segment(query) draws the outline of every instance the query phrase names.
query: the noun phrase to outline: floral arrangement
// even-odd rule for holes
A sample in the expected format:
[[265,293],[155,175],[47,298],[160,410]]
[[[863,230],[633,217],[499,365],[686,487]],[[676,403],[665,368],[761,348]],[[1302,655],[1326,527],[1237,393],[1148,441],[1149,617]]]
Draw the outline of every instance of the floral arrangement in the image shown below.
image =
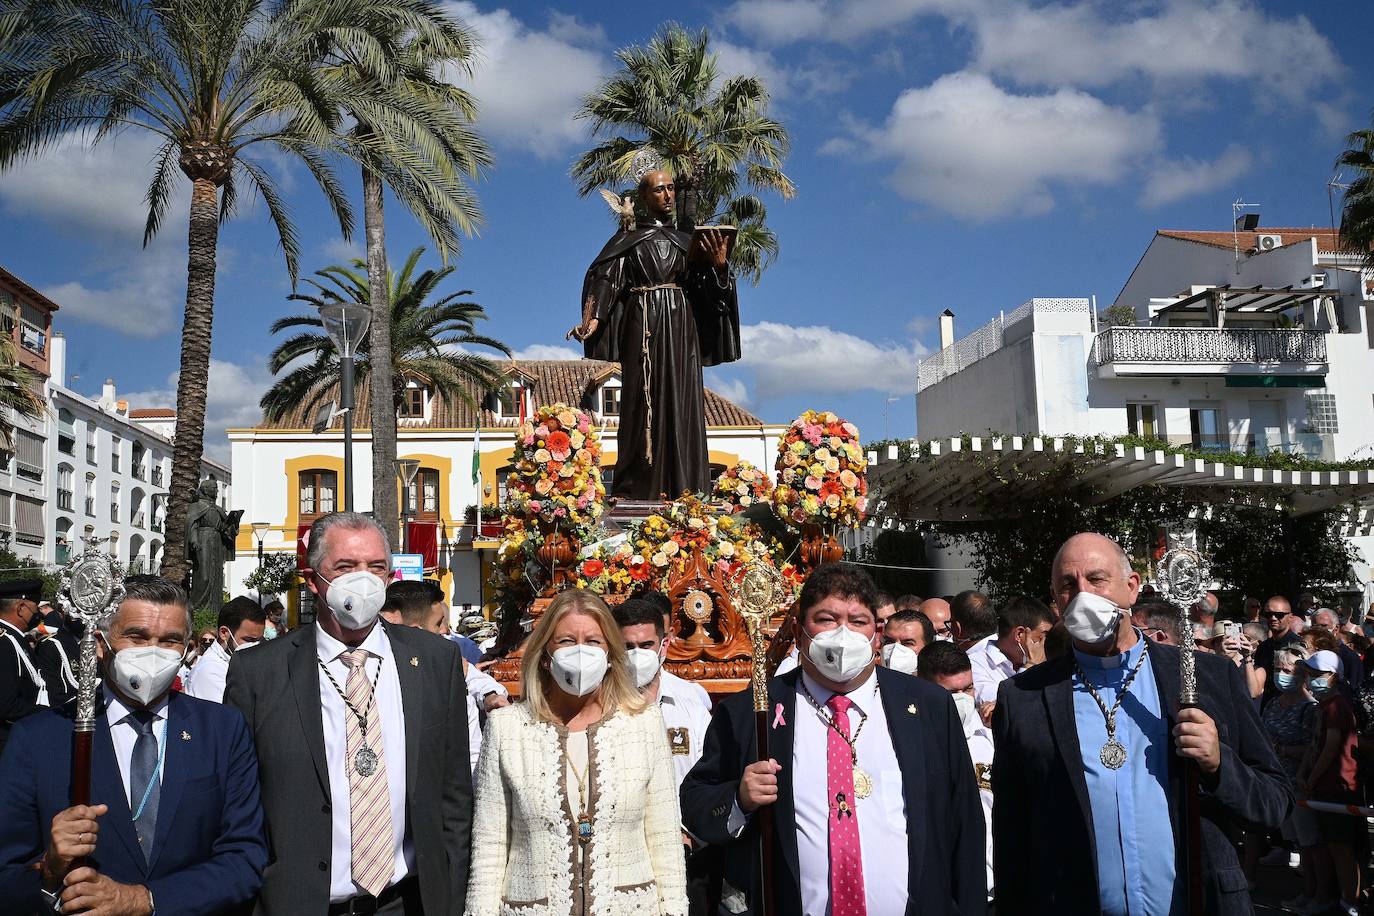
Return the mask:
[[601,445],[591,419],[585,412],[560,403],[539,407],[531,418],[517,428],[513,470],[507,483],[509,512],[565,529],[593,524],[604,512],[605,491],[600,472]]
[[790,564],[782,562],[782,545],[765,543],[762,531],[753,523],[718,513],[712,503],[698,496],[688,495],[668,504],[663,510],[632,526],[623,541],[598,548],[582,559],[578,567],[578,586],[602,594],[628,594],[643,588],[666,590],[679,565],[699,547],[706,562],[728,577],[738,572],[745,564],[760,560],[777,564],[784,574],[798,580],[799,575]]
[[807,411],[794,421],[780,442],[776,467],[778,481],[772,496],[773,507],[779,517],[795,525],[826,524],[855,527],[863,520],[867,500],[866,460],[861,446],[857,427],[830,412]]
[[723,472],[716,480],[713,491],[713,497],[728,504],[730,513],[739,513],[756,504],[766,504],[771,501],[773,490],[772,480],[766,472],[746,461],[742,461]]

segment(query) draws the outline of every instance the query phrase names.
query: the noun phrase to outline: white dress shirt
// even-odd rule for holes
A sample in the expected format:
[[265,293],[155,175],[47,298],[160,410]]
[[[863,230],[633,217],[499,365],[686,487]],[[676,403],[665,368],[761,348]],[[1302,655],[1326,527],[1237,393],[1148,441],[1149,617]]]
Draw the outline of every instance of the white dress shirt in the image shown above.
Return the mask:
[[188,681],[184,684],[184,692],[189,696],[222,704],[226,683],[227,670],[230,660],[230,655],[216,639],[205,653],[192,666]]
[[[131,758],[138,735],[137,723],[129,719],[134,709],[128,706],[107,686],[103,690],[106,704],[105,713],[121,778],[132,815],[142,800],[131,797],[132,789],[130,783]],[[167,721],[168,698],[165,696],[149,710],[154,714],[153,731],[160,758],[165,744]],[[162,771],[160,767],[156,771],[157,780],[162,781]]]
[[[903,779],[879,694],[877,677],[870,672],[868,680],[847,694],[852,702],[848,715],[852,737],[866,712],[868,720],[857,737],[858,763],[872,778],[873,794],[856,802],[867,910],[872,915],[905,913],[908,902],[908,873],[909,859]],[[804,916],[828,916],[830,909],[828,750],[830,727],[799,687],[794,709],[793,790],[802,904]],[[823,708],[833,694],[803,672],[800,681]]]
[[[406,736],[402,696],[392,648],[382,625],[377,623],[359,647],[369,652],[363,669],[370,682],[376,679],[374,701],[382,729],[393,831],[396,847],[392,883],[400,881],[415,870],[415,853],[406,818]],[[335,686],[322,673],[318,676],[331,801],[332,825],[330,902],[342,902],[363,892],[351,878],[351,816],[347,761],[346,715],[352,715]],[[341,689],[345,691],[349,668],[341,656],[350,648],[316,625],[317,654]]]
[[996,702],[999,684],[1016,673],[1017,668],[996,644],[997,636],[993,634],[974,644],[967,652],[971,664],[976,703]]
[[700,686],[662,671],[660,675],[658,701],[665,726],[678,787],[704,751],[704,737],[710,721],[710,711],[696,699],[696,691],[706,692]]
[[473,663],[465,663],[465,686],[469,695],[475,702],[478,708],[481,708],[485,697],[492,693],[496,693],[503,698],[509,699],[509,692],[487,672],[480,669]]

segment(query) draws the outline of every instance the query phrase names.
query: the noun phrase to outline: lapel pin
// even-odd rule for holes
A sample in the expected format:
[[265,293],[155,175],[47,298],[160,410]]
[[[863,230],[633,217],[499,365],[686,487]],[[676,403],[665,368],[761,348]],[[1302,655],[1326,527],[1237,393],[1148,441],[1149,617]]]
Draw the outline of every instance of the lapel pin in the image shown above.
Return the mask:
[[913,703],[907,706],[907,712],[912,715],[919,715],[917,705]]
[[191,740],[191,734],[187,731],[183,730],[181,733],[181,738],[183,741],[187,741]]
[[419,662],[418,657],[411,657],[409,661],[412,667],[419,667]]
[[774,718],[772,726],[775,729],[786,724],[784,717],[784,708],[782,703],[777,703],[775,709]]

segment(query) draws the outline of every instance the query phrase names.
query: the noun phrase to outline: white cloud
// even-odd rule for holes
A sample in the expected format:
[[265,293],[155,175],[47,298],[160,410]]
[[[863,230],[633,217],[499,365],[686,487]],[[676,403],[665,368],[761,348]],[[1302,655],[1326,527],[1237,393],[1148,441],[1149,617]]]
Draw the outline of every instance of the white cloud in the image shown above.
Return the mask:
[[532,29],[503,7],[482,13],[474,3],[464,1],[446,3],[448,10],[462,19],[480,38],[479,60],[471,77],[455,76],[455,81],[471,90],[480,104],[478,127],[493,143],[532,153],[544,159],[560,156],[572,145],[585,139],[587,129],[572,118],[584,95],[591,91],[610,70],[610,57],[604,50],[604,34],[567,15],[553,14],[547,31]]
[[1215,159],[1210,161],[1187,158],[1181,160],[1164,162],[1154,168],[1149,176],[1141,196],[1141,203],[1147,207],[1157,207],[1216,189],[1248,172],[1253,163],[1252,155],[1241,146],[1231,145]]
[[[262,366],[247,366],[212,358],[209,366],[204,443],[206,455],[227,465],[230,451],[226,435],[226,429],[251,427],[259,421],[261,414],[258,402],[271,382],[271,377]],[[122,395],[132,408],[149,407],[176,407],[177,371],[168,376],[165,386]]]
[[917,361],[927,353],[927,348],[918,343],[875,342],[825,326],[796,327],[774,322],[761,322],[741,328],[742,360],[732,365],[753,373],[753,400],[762,401],[777,397],[806,392],[824,392],[840,395],[866,390],[894,393],[914,392]]
[[350,264],[352,260],[365,258],[365,252],[360,242],[356,240],[350,242],[337,236],[319,245],[319,250],[322,256],[331,264]]
[[816,38],[847,42],[899,25],[919,15],[957,11],[970,5],[970,0],[739,0],[725,13],[725,21],[767,44],[782,44]]
[[719,375],[715,369],[708,369],[705,374],[705,385],[712,390],[727,400],[741,407],[748,408],[751,402],[751,398],[748,387],[742,379],[734,378],[726,378]]
[[532,361],[549,360],[571,360],[583,358],[582,352],[571,347],[560,345],[536,344],[512,351],[514,360]]
[[100,275],[105,279],[99,286],[73,280],[44,287],[43,292],[61,307],[61,317],[74,317],[136,337],[151,338],[176,330],[184,309],[186,286],[186,243],[169,240],[157,240],[147,251],[134,250]]
[[1054,207],[1052,187],[1058,183],[1105,184],[1117,179],[1138,160],[1154,151],[1160,144],[1160,124],[1155,115],[1112,106],[1087,93],[1066,89],[1043,95],[1016,95],[1003,90],[982,74],[958,73],[943,76],[927,87],[906,90],[899,96],[886,122],[878,128],[854,127],[852,141],[828,144],[826,151],[839,152],[858,146],[874,157],[897,160],[891,183],[905,197],[975,221],[1001,215],[1042,213]]

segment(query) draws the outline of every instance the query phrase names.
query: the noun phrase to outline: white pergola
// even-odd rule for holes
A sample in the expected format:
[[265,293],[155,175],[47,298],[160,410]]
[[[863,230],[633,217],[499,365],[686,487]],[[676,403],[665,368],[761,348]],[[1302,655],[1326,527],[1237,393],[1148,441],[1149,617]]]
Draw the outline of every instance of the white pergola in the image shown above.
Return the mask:
[[924,443],[924,456],[903,461],[897,445],[869,452],[870,525],[885,525],[907,521],[979,521],[1005,516],[1005,498],[1010,490],[1022,500],[1066,488],[1079,490],[1094,503],[1103,502],[1136,487],[1148,485],[1184,488],[1246,488],[1299,516],[1341,505],[1354,505],[1357,511],[1345,534],[1352,536],[1374,533],[1374,470],[1296,471],[1226,464],[1149,449],[1113,444],[1084,445],[1072,439],[1011,436],[942,439]]

